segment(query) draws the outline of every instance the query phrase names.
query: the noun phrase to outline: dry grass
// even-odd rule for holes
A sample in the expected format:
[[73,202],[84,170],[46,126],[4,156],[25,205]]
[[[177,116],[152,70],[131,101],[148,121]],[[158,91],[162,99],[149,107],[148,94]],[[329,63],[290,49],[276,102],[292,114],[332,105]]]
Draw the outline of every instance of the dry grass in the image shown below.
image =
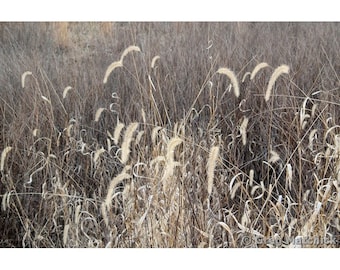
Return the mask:
[[207,163],[207,172],[208,192],[209,196],[210,196],[212,192],[214,176],[214,172],[216,164],[217,159],[219,154],[219,147],[217,146],[215,146],[210,149],[208,160]]
[[0,219],[1,247],[283,247],[339,247],[340,160],[339,29],[339,23],[74,23],[4,23],[0,49],[0,96],[1,206]]
[[289,70],[289,67],[286,65],[282,65],[278,67],[277,67],[270,78],[266,92],[265,96],[265,100],[268,101],[271,95],[274,84],[280,75],[284,74],[288,74]]
[[239,97],[240,94],[238,81],[234,73],[234,72],[227,68],[222,68],[218,69],[217,73],[224,74],[229,77],[233,86],[235,96],[238,97]]
[[55,34],[56,43],[62,48],[68,48],[70,45],[69,34],[70,36],[69,29],[69,23],[67,22],[57,22],[55,24],[54,22]]

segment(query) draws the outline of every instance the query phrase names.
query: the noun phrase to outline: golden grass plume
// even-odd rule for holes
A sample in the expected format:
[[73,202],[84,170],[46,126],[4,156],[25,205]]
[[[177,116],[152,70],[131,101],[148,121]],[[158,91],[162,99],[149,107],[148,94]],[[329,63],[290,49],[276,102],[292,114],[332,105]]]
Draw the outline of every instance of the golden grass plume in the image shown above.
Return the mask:
[[64,89],[63,94],[63,99],[65,99],[70,89],[71,91],[72,87],[70,86],[68,86]]
[[245,145],[246,145],[247,141],[247,133],[246,131],[249,120],[247,117],[244,117],[244,118],[240,127],[240,133],[242,137],[242,144]]
[[244,82],[249,75],[250,77],[251,73],[250,72],[246,72],[243,76],[242,81],[240,82],[244,83]]
[[130,144],[132,140],[133,136],[133,134],[136,130],[138,127],[139,123],[135,122],[132,122],[127,128],[124,135],[124,138],[121,149],[122,149],[121,156],[121,161],[124,165],[128,160],[130,152]]
[[217,159],[219,154],[219,146],[212,146],[210,150],[207,165],[207,172],[208,192],[209,196],[211,195],[213,186],[214,172],[216,164]]
[[32,72],[31,71],[27,71],[23,73],[21,77],[21,85],[23,89],[25,86],[25,80],[28,75],[32,75]]
[[41,98],[48,103],[51,104],[51,101],[46,97],[42,95]]
[[5,170],[4,169],[5,160],[8,153],[11,151],[12,147],[8,146],[2,151],[1,157],[0,170],[1,171]]
[[104,79],[103,82],[105,85],[107,82],[108,78],[114,69],[118,68],[123,66],[123,61],[125,56],[131,52],[133,51],[140,52],[140,48],[137,46],[129,46],[129,47],[125,49],[121,56],[121,57],[119,61],[116,61],[111,64],[110,64],[105,73]]
[[160,57],[158,54],[157,56],[153,57],[152,61],[151,62],[151,68],[153,69],[155,66],[156,61],[161,58]]
[[163,127],[157,126],[155,127],[154,127],[151,133],[152,144],[153,143],[155,146],[156,142],[156,141],[158,133],[162,128]]
[[176,162],[174,159],[174,151],[177,146],[182,143],[182,139],[181,139],[177,137],[174,137],[170,139],[167,146],[166,163],[166,167],[161,181],[163,182],[163,191],[166,192],[168,185],[168,178],[173,175],[174,169],[175,167],[179,165],[179,162]]
[[123,61],[126,55],[127,55],[131,52],[136,51],[134,52],[139,52],[141,51],[139,47],[137,46],[132,45],[125,49],[121,56],[120,60],[123,64]]
[[269,66],[267,63],[263,62],[261,63],[259,63],[253,70],[250,77],[250,80],[253,80],[256,74],[262,69]]
[[288,74],[289,72],[289,67],[286,65],[280,65],[282,66],[277,67],[274,71],[269,81],[267,89],[265,95],[265,101],[267,102],[270,98],[272,90],[273,87],[276,80],[277,80],[280,75],[284,74]]
[[123,123],[119,122],[118,123],[114,131],[113,140],[116,145],[118,144],[120,136],[120,134],[122,130],[125,126]]
[[104,108],[100,108],[98,109],[97,110],[95,116],[95,120],[93,121],[98,122],[101,115],[104,110],[107,110]]
[[103,148],[101,148],[99,149],[95,152],[93,160],[94,160],[95,166],[96,168],[97,160],[99,159],[100,155],[104,153],[105,151],[105,149]]
[[276,151],[272,150],[270,152],[271,155],[269,161],[268,159],[268,163],[274,163],[280,160],[280,157]]
[[322,205],[322,203],[318,201],[316,201],[315,204],[315,208],[312,214],[305,224],[304,225],[301,230],[301,235],[305,237],[313,230],[313,224],[316,220],[316,219],[320,212]]
[[290,163],[289,162],[286,166],[286,189],[290,188],[288,189],[291,190],[293,176],[293,172],[292,167]]
[[122,67],[123,65],[122,61],[116,61],[111,64],[110,64],[105,73],[104,80],[103,78],[103,83],[106,84],[108,79],[108,78],[113,71],[115,69],[119,67]]
[[108,225],[108,218],[107,214],[111,209],[112,203],[112,199],[114,194],[115,188],[120,182],[126,179],[130,179],[132,176],[126,172],[129,170],[130,166],[126,166],[120,174],[113,178],[110,182],[105,200],[102,204],[101,209],[104,221],[105,221],[106,225]]
[[252,186],[253,186],[254,176],[254,169],[250,169],[249,174],[249,185]]
[[227,68],[219,68],[217,72],[217,73],[226,75],[231,81],[232,85],[233,85],[234,93],[236,97],[239,97],[240,94],[238,81],[236,75],[235,76],[234,72]]
[[166,158],[169,163],[169,161],[173,162],[174,160],[174,151],[175,147],[182,143],[182,139],[178,138],[179,137],[175,137],[171,139],[170,140],[167,147],[167,153]]
[[40,130],[36,128],[36,130],[35,128],[32,132],[33,137],[39,136],[38,135]]

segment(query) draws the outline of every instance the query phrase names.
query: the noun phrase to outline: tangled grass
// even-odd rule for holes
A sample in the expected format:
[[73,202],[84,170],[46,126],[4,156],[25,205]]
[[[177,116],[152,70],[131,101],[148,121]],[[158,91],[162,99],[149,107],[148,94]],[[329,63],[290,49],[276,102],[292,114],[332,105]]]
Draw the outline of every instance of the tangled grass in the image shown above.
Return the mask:
[[3,25],[0,76],[1,85],[0,122],[1,177],[0,188],[1,207],[0,218],[1,247],[339,247],[340,157],[339,84],[339,24],[259,23],[111,23],[23,24],[9,23]]

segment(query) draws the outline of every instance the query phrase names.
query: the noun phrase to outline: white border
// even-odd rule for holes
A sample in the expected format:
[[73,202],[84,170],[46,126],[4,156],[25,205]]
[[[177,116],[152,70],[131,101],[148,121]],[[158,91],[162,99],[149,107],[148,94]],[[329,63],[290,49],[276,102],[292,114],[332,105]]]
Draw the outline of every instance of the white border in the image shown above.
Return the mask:
[[335,249],[14,249],[1,249],[0,253],[2,260],[2,266],[6,269],[15,267],[17,269],[32,269],[36,270],[43,269],[79,269],[83,270],[90,269],[145,269],[149,270],[158,269],[230,269],[250,269],[254,270],[259,269],[263,270],[268,269],[335,269],[337,264],[337,257],[338,251]]
[[32,0],[28,1],[20,0],[11,0],[3,3],[0,10],[0,21],[340,21],[340,18],[338,6],[334,0],[311,1],[291,0],[280,1],[270,0],[204,0],[174,0],[170,1],[152,0],[121,0],[117,1],[101,0],[86,1],[76,0],[58,0],[54,1]]

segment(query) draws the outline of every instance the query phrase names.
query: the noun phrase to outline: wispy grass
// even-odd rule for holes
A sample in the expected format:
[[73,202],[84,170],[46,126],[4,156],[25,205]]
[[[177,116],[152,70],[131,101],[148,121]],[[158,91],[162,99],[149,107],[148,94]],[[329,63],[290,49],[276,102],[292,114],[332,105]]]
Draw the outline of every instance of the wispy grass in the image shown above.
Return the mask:
[[[0,49],[0,120],[1,179],[0,184],[1,211],[0,215],[1,247],[339,247],[340,160],[339,85],[339,23],[179,23],[4,23]],[[244,35],[238,35],[241,26]]]

